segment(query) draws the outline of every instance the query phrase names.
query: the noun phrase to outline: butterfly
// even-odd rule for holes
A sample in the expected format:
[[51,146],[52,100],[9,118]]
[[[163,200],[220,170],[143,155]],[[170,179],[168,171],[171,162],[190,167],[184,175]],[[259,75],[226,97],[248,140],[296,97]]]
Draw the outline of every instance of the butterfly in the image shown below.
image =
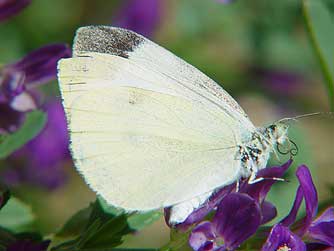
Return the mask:
[[58,64],[58,79],[71,141],[70,147],[76,167],[92,190],[103,197],[108,203],[129,211],[146,211],[166,207],[172,207],[170,221],[171,225],[184,221],[191,212],[205,202],[215,190],[244,178],[249,178],[249,182],[256,182],[258,170],[265,168],[270,154],[275,151],[275,146],[284,144],[288,139],[288,125],[283,119],[266,127],[256,128],[239,104],[219,85],[204,74],[175,55],[139,34],[125,29],[106,26],[88,26],[77,29],[74,41],[72,58],[61,59]]

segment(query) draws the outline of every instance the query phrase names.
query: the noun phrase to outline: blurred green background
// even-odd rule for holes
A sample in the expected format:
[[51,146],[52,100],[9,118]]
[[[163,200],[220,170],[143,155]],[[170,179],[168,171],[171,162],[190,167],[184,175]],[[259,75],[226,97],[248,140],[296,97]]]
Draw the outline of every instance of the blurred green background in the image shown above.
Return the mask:
[[[318,59],[315,54],[307,32],[300,0],[285,0],[277,1],[257,0],[251,1],[241,0],[228,4],[222,4],[212,0],[167,0],[161,2],[160,15],[151,39],[170,50],[205,73],[224,87],[241,105],[256,125],[263,126],[277,119],[306,113],[330,110],[330,103]],[[122,1],[82,0],[33,0],[31,5],[19,15],[0,25],[0,64],[12,62],[23,56],[28,52],[49,43],[64,42],[71,44],[76,29],[81,26],[95,24],[113,24],[116,15],[122,5]],[[23,185],[16,187],[13,192],[31,207],[36,219],[34,227],[47,234],[55,231],[76,211],[88,205],[95,197],[75,170],[72,163],[65,163],[64,168],[68,177],[64,185],[52,191],[35,186]],[[301,119],[291,130],[290,136],[299,146],[300,151],[294,162],[294,167],[305,163],[311,168],[318,189],[320,200],[333,204],[333,196],[330,192],[330,186],[334,186],[334,129],[333,116],[320,116]],[[169,230],[161,219],[148,228],[128,240],[127,245],[154,247],[160,246],[168,241]],[[291,207],[297,184],[292,171],[288,178],[292,182],[276,185],[269,198],[279,207],[280,216],[285,215]],[[47,96],[59,96],[57,81],[41,87]]]

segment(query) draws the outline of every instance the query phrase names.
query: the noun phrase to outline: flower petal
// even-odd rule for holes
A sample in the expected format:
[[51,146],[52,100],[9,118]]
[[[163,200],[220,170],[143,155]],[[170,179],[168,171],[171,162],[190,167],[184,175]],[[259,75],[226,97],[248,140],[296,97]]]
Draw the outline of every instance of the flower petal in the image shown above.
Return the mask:
[[[182,223],[175,226],[179,229],[184,230],[193,224],[199,222],[210,212],[215,209],[226,195],[230,193],[236,189],[236,183],[232,184],[217,190],[207,201],[207,202],[190,214],[186,220]],[[255,199],[261,202],[263,202],[265,198],[271,187],[276,181],[272,179],[268,179],[254,184],[249,184],[248,180],[240,181],[239,193],[244,193],[248,194]],[[291,166],[292,160],[290,160],[281,166],[277,167],[272,167],[263,169],[258,173],[258,177],[273,178],[278,178],[282,177],[286,170]],[[272,207],[272,205],[267,204],[263,206],[265,211],[263,211],[263,221],[267,222],[276,216],[276,209]],[[165,219],[168,225],[169,219],[170,209],[166,208],[165,211]]]
[[235,193],[231,193],[226,196],[221,202],[218,207],[217,211],[214,217],[212,222],[215,228],[218,235],[224,239],[224,243],[227,249],[232,249],[237,248],[241,243],[254,234],[260,225],[261,221],[261,210],[258,203],[254,199],[249,196],[245,194]]
[[28,157],[27,166],[26,178],[33,183],[45,186],[49,188],[55,188],[64,183],[64,175],[62,163],[70,158],[68,147],[69,140],[67,130],[67,125],[62,105],[60,100],[52,100],[44,105],[43,110],[48,114],[48,120],[44,128],[39,135],[29,142],[21,151],[22,154]]
[[52,44],[40,48],[29,53],[25,57],[18,61],[12,64],[5,66],[4,71],[12,73],[19,72],[24,73],[25,77],[24,83],[25,85],[36,84],[36,83],[41,84],[46,82],[55,78],[57,73],[57,62],[62,58],[71,57],[71,51],[67,45],[63,44]]
[[10,0],[2,0],[0,3],[0,22],[5,20],[17,14],[28,5],[30,4],[31,0],[14,0],[16,1]]
[[24,92],[14,97],[10,104],[11,107],[15,110],[21,112],[26,112],[31,111],[37,108],[38,106],[38,101],[34,95],[32,95],[28,92]]
[[320,251],[318,250],[325,251],[334,251],[334,248],[330,247],[329,247],[326,245],[319,243],[308,243],[306,244],[307,250],[308,251]]
[[281,178],[289,167],[291,166],[292,162],[292,160],[288,160],[286,163],[281,166],[271,167],[265,168],[261,170],[257,173],[257,178],[262,178],[260,177],[266,178],[268,178],[264,180],[253,184],[249,184],[247,180],[241,183],[240,186],[239,192],[248,194],[253,198],[259,202],[261,203],[265,198],[267,195],[273,184],[277,182],[276,180],[269,178]]
[[277,210],[275,206],[271,203],[267,201],[265,201],[261,203],[261,208],[262,216],[261,225],[266,223],[270,221],[276,217],[277,215]]
[[[189,228],[190,226],[203,220],[206,215],[207,215],[216,208],[223,198],[228,194],[235,190],[235,184],[231,184],[220,189],[213,193],[209,199],[202,205],[191,213],[184,222],[175,226],[177,228],[181,230],[185,230]],[[165,220],[168,225],[169,225],[170,208],[166,208],[165,211]]]
[[334,207],[330,207],[314,221],[312,223],[308,230],[307,235],[311,238],[329,246],[334,247]]
[[319,223],[324,222],[330,222],[334,221],[334,207],[330,207],[328,208],[319,216],[312,222],[312,226],[313,226]]
[[2,95],[6,98],[6,101],[9,101],[16,96],[19,95],[25,91],[25,86],[24,84],[25,80],[25,76],[24,72],[18,71],[15,70],[10,68],[8,70],[6,67],[0,71],[0,91]]
[[1,104],[0,102],[0,135],[10,133],[16,131],[24,121],[25,115],[23,112],[20,112],[15,110],[8,104],[5,103]]
[[150,37],[153,33],[157,25],[160,20],[161,12],[162,5],[161,0],[127,0],[116,15],[113,24],[120,27],[129,29],[139,33],[145,36]]
[[307,235],[313,239],[332,247],[334,247],[334,221],[332,222],[323,222],[309,228],[308,233]]
[[302,165],[297,169],[296,174],[303,191],[303,195],[305,200],[306,214],[306,215],[301,221],[301,225],[303,226],[299,229],[298,233],[301,237],[302,236],[310,225],[312,221],[312,219],[316,216],[317,212],[318,204],[318,198],[316,189],[314,184],[312,178],[311,174],[309,170],[306,166]]
[[215,241],[216,237],[213,226],[212,226],[211,222],[203,222],[195,227],[192,231],[189,238],[189,244],[192,249],[196,251],[207,250],[213,250],[216,246]]
[[302,240],[296,235],[290,231],[287,227],[283,226],[279,224],[273,227],[265,243],[262,248],[262,251],[286,251],[290,250],[297,251],[306,251],[306,247]]
[[296,175],[300,184],[297,190],[296,198],[295,199],[294,204],[290,212],[281,222],[285,226],[290,226],[295,220],[300,206],[303,198],[305,199],[306,212],[306,216],[301,220],[300,225],[301,227],[297,230],[298,235],[302,236],[306,232],[312,221],[317,212],[318,203],[317,192],[314,184],[312,178],[311,174],[308,168],[304,165],[297,168]]

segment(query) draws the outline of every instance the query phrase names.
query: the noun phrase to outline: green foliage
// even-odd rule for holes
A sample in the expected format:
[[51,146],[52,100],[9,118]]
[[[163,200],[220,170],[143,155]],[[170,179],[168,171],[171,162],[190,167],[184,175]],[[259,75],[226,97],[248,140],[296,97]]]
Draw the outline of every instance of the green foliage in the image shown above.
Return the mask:
[[92,205],[88,207],[83,209],[79,211],[71,217],[61,229],[57,232],[56,237],[61,239],[70,238],[74,237],[80,234],[84,229],[90,217],[92,210]]
[[1,209],[0,214],[0,222],[1,226],[11,231],[16,232],[28,230],[30,226],[33,222],[35,217],[34,216],[30,207],[19,200],[17,198],[11,197],[6,205]]
[[175,251],[180,250],[189,251],[193,250],[188,246],[188,240],[190,232],[185,232],[177,231],[176,229],[172,229],[171,231],[170,240],[167,244],[159,249],[161,251]]
[[1,194],[0,199],[0,209],[2,209],[7,203],[10,198],[10,193],[7,189],[7,191],[5,191]]
[[81,210],[74,215],[55,236],[53,240],[55,242],[62,242],[51,249],[54,251],[81,250],[113,250],[122,243],[123,236],[140,229],[150,224],[160,217],[162,213],[154,212],[150,212],[142,214],[127,214],[122,210],[120,210],[108,205],[103,199],[98,198],[95,203],[86,208]]
[[[129,225],[132,230],[138,231],[151,224],[162,216],[162,212],[157,210],[152,210],[154,211],[150,211],[142,213],[132,213],[128,214],[127,220]],[[98,200],[99,200],[103,210],[111,214],[116,215],[125,214],[125,210],[119,209],[108,204],[102,197],[98,196]]]
[[44,127],[46,122],[47,116],[41,111],[34,111],[27,114],[25,122],[19,130],[12,134],[5,136],[1,138],[0,147],[0,159],[3,159],[7,157],[16,150],[38,135],[38,134]]
[[330,8],[329,1],[327,5],[325,1],[303,0],[303,11],[307,26],[308,31],[315,51],[319,59],[321,68],[323,72],[326,82],[327,89],[330,101],[331,109],[334,110],[334,32],[333,34],[334,26],[334,12]]
[[131,229],[138,231],[144,228],[149,225],[150,225],[155,221],[159,219],[162,215],[163,214],[159,211],[158,211],[154,210],[156,211],[151,211],[143,213],[139,213],[133,214],[128,217],[128,223]]
[[[71,218],[64,228],[60,231],[60,235],[71,235],[70,230],[75,232],[71,234],[78,234],[77,238],[64,242],[51,249],[55,251],[76,250],[80,251],[87,250],[110,250],[122,243],[122,236],[123,236],[131,232],[130,227],[129,229],[125,215],[115,215],[107,213],[104,211],[99,201],[98,200],[87,209],[82,210]],[[89,218],[86,214],[90,211]]]

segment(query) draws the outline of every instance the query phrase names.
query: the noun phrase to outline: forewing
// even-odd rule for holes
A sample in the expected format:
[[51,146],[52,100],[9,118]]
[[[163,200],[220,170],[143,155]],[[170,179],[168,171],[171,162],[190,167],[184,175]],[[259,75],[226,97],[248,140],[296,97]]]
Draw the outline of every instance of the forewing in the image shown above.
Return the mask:
[[[236,158],[237,144],[242,132],[250,130],[252,126],[243,125],[240,120],[248,121],[241,110],[237,109],[238,117],[229,111],[234,101],[226,104],[218,98],[217,90],[191,82],[216,84],[198,71],[160,47],[134,33],[125,30],[106,27],[86,27],[79,30],[74,47],[74,58],[62,60],[59,65],[59,81],[71,137],[71,148],[76,166],[92,189],[103,196],[109,203],[130,210],[147,210],[175,204],[212,190],[237,179],[239,174],[239,162]],[[146,43],[152,46],[152,51],[148,50]],[[183,70],[175,69],[178,64]]]

